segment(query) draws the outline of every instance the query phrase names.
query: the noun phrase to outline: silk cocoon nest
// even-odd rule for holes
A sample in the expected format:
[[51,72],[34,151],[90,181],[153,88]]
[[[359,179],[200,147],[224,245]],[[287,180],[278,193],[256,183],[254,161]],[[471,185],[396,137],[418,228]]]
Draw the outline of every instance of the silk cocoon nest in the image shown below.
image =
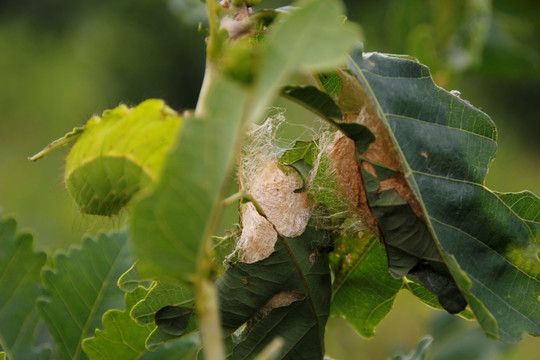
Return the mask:
[[[251,202],[240,204],[241,231],[235,251],[240,262],[252,263],[266,258],[272,253],[279,236],[291,238],[301,235],[308,226],[322,226],[329,223],[329,218],[338,217],[342,219],[355,217],[358,191],[346,190],[341,184],[344,176],[336,171],[335,164],[343,166],[342,162],[336,161],[336,133],[323,124],[316,121],[320,128],[312,131],[319,136],[313,140],[313,160],[309,173],[303,176],[293,166],[285,165],[279,158],[286,150],[282,148],[276,135],[280,126],[285,120],[283,113],[269,118],[261,125],[256,127],[248,133],[240,155],[238,175],[239,189],[248,192],[258,205],[259,209]],[[345,166],[358,166],[348,161]],[[338,221],[338,227],[343,223]]]

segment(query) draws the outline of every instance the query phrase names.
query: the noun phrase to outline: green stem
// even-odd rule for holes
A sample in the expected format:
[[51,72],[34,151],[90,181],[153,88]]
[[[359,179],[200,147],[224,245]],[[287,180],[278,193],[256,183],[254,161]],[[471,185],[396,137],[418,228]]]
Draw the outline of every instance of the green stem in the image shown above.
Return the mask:
[[272,342],[267,345],[257,356],[254,360],[273,360],[278,359],[279,353],[284,344],[284,340],[280,337],[277,337],[272,340]]
[[204,359],[211,360],[220,360],[225,359],[225,353],[222,338],[221,325],[219,319],[219,306],[217,289],[213,280],[200,276],[195,286],[196,294],[196,308],[197,320],[201,335],[201,340],[203,345]]
[[215,68],[212,62],[207,58],[205,72],[200,92],[195,111],[195,116],[198,118],[202,118],[204,115],[206,107],[206,102],[207,96],[210,90],[214,78]]
[[209,37],[207,45],[207,59],[213,61],[220,56],[220,47],[218,35],[219,29],[219,24],[218,19],[219,15],[218,13],[219,9],[218,5],[217,0],[207,0],[207,10],[209,21]]
[[[199,326],[204,353],[204,359],[211,360],[220,360],[225,359],[225,352],[219,312],[218,292],[214,280],[215,274],[213,260],[212,234],[216,227],[216,220],[209,225],[203,242],[200,246],[197,262],[197,274],[194,280],[194,284],[196,299],[195,303],[197,322]],[[207,10],[209,21],[209,36],[207,44],[207,50],[206,69],[194,116],[200,118],[204,117],[207,107],[207,99],[213,85],[217,71],[217,64],[220,53],[218,34],[219,29],[218,14],[219,10],[217,0],[207,0]],[[219,211],[212,215],[214,219],[219,216]]]
[[35,162],[49,153],[60,147],[64,146],[76,140],[84,131],[84,127],[78,127],[73,129],[70,133],[68,133],[61,138],[54,141],[49,144],[43,149],[41,151],[30,157],[28,157],[28,160]]
[[202,117],[206,107],[206,100],[209,90],[212,86],[213,80],[215,76],[218,61],[220,54],[220,46],[218,34],[219,30],[219,12],[218,14],[219,6],[216,0],[207,0],[207,13],[209,21],[209,36],[207,40],[207,51],[205,72],[195,112],[195,116]]
[[266,219],[266,215],[260,204],[257,201],[252,195],[245,191],[241,191],[234,194],[223,200],[223,205],[226,206],[230,205],[237,201],[242,200],[246,200],[252,203],[257,211],[260,215],[265,217]]

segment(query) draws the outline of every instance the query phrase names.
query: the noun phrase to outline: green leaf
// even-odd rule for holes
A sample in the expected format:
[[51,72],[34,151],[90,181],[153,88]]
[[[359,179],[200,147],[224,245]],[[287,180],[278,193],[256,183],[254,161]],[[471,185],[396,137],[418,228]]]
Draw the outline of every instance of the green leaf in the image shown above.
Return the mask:
[[512,342],[518,341],[523,331],[536,336],[540,335],[540,303],[537,298],[540,291],[540,268],[537,255],[540,248],[538,232],[538,210],[540,199],[531,193],[509,194],[494,193],[484,186],[484,179],[496,150],[496,128],[490,118],[467,102],[435,85],[426,67],[413,60],[374,53],[366,54],[358,51],[351,55],[349,68],[366,90],[397,151],[407,181],[419,202],[430,232],[449,270],[486,333],[490,337]]
[[287,150],[285,150],[279,159],[279,162],[284,165],[288,165],[294,168],[301,175],[305,187],[310,173],[313,168],[317,155],[316,142],[312,141],[296,141],[293,147]]
[[121,275],[117,282],[117,286],[124,292],[129,293],[135,291],[141,285],[146,281],[140,280],[136,266],[136,262],[125,272]]
[[428,336],[420,340],[415,349],[412,353],[407,356],[405,356],[399,355],[394,357],[393,360],[423,360],[425,356],[427,351],[431,344],[433,340],[432,336]]
[[198,341],[192,338],[184,339],[157,347],[158,343],[147,347],[147,340],[153,333],[156,329],[156,325],[152,323],[144,326],[137,324],[129,315],[132,308],[147,295],[148,290],[140,286],[133,291],[125,295],[125,302],[126,306],[124,311],[116,310],[110,310],[106,312],[103,318],[103,330],[96,330],[95,337],[85,339],[82,345],[84,350],[90,359],[111,360],[150,359],[181,359],[188,358],[195,350],[198,346]]
[[225,334],[229,335],[236,331],[234,338],[238,342],[232,347],[232,359],[251,358],[262,350],[277,336],[284,338],[284,345],[280,350],[278,359],[294,359],[303,358],[308,354],[314,358],[322,358],[324,354],[324,330],[329,310],[331,293],[328,260],[325,248],[331,241],[327,232],[323,230],[317,230],[309,226],[305,232],[297,238],[279,238],[274,251],[269,257],[251,264],[235,263],[217,282],[220,299],[221,317]]
[[307,86],[286,86],[281,89],[281,95],[291,100],[299,103],[309,108],[313,112],[317,114],[321,117],[329,120],[333,122],[342,120],[342,113],[340,109],[334,101],[331,96],[326,93],[321,91],[313,86],[309,85]]
[[28,159],[35,161],[54,149],[76,140],[66,160],[65,181],[67,187],[82,213],[108,216],[115,215],[130,202],[134,195],[156,180],[161,171],[165,156],[168,152],[174,139],[183,122],[182,118],[161,100],[150,99],[131,109],[124,105],[105,111],[102,117],[94,116],[82,127],[74,129],[63,137],[51,143],[44,150]]
[[158,282],[154,282],[150,288],[147,295],[143,299],[133,306],[131,312],[131,316],[138,324],[143,325],[154,323],[155,316],[158,311],[167,306],[173,306],[192,307],[194,301],[192,292],[185,287],[168,283]]
[[238,139],[247,92],[244,87],[224,77],[216,77],[213,82],[206,101],[212,105],[204,117],[187,119],[167,160],[160,180],[152,193],[136,204],[132,215],[130,229],[134,252],[139,260],[137,267],[144,277],[158,277],[163,280],[176,281],[188,281],[191,275],[195,273],[197,256],[200,244],[213,234],[221,208],[220,202],[224,198],[223,190],[227,181]]
[[46,253],[34,251],[33,238],[30,234],[17,233],[17,225],[14,219],[3,217],[0,212],[0,337],[0,350],[3,350],[1,357],[6,357],[10,360],[41,359],[50,358],[50,351],[34,349],[32,343],[35,331],[39,321],[39,315],[35,306],[36,299],[43,291],[40,285],[40,271],[46,260]]
[[155,351],[146,352],[142,359],[143,360],[188,360],[193,359],[200,346],[198,334],[182,338],[171,342],[160,345]]
[[[198,333],[196,333],[186,337],[180,337],[173,335],[167,333],[160,329],[161,328],[156,327],[151,333],[146,340],[146,348],[152,351],[156,351],[155,350],[173,342],[173,344],[179,343],[183,343],[186,341],[189,343],[193,343],[194,346],[199,345],[198,338]],[[194,342],[195,338],[198,341]],[[189,338],[191,340],[185,340]]]
[[330,95],[321,91],[313,86],[287,86],[282,89],[281,94],[285,97],[300,104],[321,117],[355,141],[358,153],[363,153],[375,139],[374,135],[366,126],[356,123],[346,123],[340,122],[342,119],[342,114],[340,109],[333,100]]
[[122,293],[116,286],[116,280],[133,262],[127,248],[127,238],[125,232],[102,234],[95,239],[87,238],[83,240],[82,247],[73,247],[67,254],[59,253],[55,256],[53,268],[45,269],[42,274],[42,280],[48,294],[38,300],[38,309],[57,345],[58,353],[61,359],[85,359],[86,355],[82,351],[81,343],[83,339],[91,335],[101,322],[102,316],[108,309],[121,306],[123,302]]
[[163,331],[171,335],[176,336],[180,336],[185,333],[193,314],[193,308],[189,307],[169,306],[162,307],[155,315],[155,322],[158,327]]
[[108,310],[103,317],[103,330],[97,329],[94,337],[86,338],[82,344],[83,349],[90,359],[115,359],[122,360],[137,359],[147,351],[145,345],[146,339],[149,335],[155,326],[140,326],[129,316],[129,312],[134,305],[146,295],[148,291],[142,287],[138,287],[132,292],[125,295],[125,310]]
[[335,275],[331,315],[345,317],[359,334],[366,338],[372,338],[375,334],[375,328],[391,310],[395,299],[402,286],[402,280],[397,280],[389,274],[385,250],[383,244],[373,235],[361,234],[345,234],[338,238],[335,245],[335,249],[330,255],[330,263]]

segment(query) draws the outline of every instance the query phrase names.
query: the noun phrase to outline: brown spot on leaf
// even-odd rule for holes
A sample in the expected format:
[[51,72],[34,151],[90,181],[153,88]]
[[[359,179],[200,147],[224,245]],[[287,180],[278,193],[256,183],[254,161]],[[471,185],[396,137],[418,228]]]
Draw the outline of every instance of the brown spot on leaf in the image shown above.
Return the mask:
[[305,299],[305,295],[297,291],[289,291],[287,292],[283,292],[276,294],[261,308],[260,313],[263,317],[267,316],[273,309],[288,306],[297,301]]
[[428,154],[426,151],[422,151],[420,154],[421,156],[427,159],[429,155]]

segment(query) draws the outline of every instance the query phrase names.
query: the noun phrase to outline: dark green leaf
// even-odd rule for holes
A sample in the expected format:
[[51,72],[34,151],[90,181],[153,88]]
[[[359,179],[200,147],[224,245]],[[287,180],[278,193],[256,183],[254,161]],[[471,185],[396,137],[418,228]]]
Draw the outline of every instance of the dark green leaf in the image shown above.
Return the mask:
[[132,308],[131,315],[140,325],[145,325],[154,323],[156,313],[161,309],[167,306],[179,306],[191,308],[193,307],[193,293],[185,287],[177,285],[160,282],[154,282],[150,288],[147,295]]
[[155,323],[160,329],[168,334],[175,336],[179,336],[183,334],[187,328],[191,317],[193,312],[193,308],[182,307],[169,305],[162,308],[156,312],[155,317]]
[[315,87],[310,85],[305,86],[286,86],[281,89],[281,95],[291,100],[299,103],[320,116],[333,122],[337,121],[338,122],[342,120],[342,114],[340,109],[329,94],[321,91]]
[[[404,287],[406,288],[419,299],[427,305],[432,308],[440,310],[444,310],[437,297],[434,293],[428,290],[418,282],[411,278],[407,278],[404,282]],[[474,315],[469,308],[467,308],[458,314],[462,317],[469,320],[474,320],[475,316]]]
[[[142,360],[189,360],[194,359],[194,356],[200,346],[199,342],[198,333],[190,336],[185,337],[163,344],[163,341],[157,342],[156,343],[161,345],[156,350],[147,352],[142,358]],[[150,348],[149,343],[147,341],[147,347]]]
[[293,239],[280,237],[272,254],[267,258],[251,264],[235,263],[217,282],[220,299],[221,317],[226,334],[230,335],[244,325],[246,327],[235,334],[242,340],[233,347],[232,358],[237,359],[250,358],[261,351],[277,336],[283,337],[285,343],[280,352],[279,358],[290,359],[305,358],[307,353],[314,358],[324,356],[324,330],[329,310],[331,293],[328,260],[324,250],[331,240],[326,232],[309,227],[303,234]]
[[279,159],[280,163],[286,165],[292,166],[301,175],[305,185],[307,179],[313,167],[317,153],[316,147],[316,143],[312,141],[297,141],[292,148],[285,151]]
[[301,160],[311,167],[313,167],[315,159],[316,153],[316,144],[312,141],[297,141],[292,148],[285,151],[280,158],[280,163],[287,165],[291,165]]
[[442,272],[436,271],[431,265],[427,264],[419,263],[414,268],[409,271],[408,275],[416,280],[431,292],[438,296],[439,303],[450,313],[453,314],[463,311],[467,304],[457,285],[451,276],[446,271]]
[[366,126],[356,123],[341,123],[342,117],[341,111],[332,98],[326,93],[321,91],[313,86],[287,86],[282,89],[281,93],[283,96],[300,104],[321,117],[340,130],[346,135],[355,141],[358,153],[363,153],[375,139],[374,135]]
[[60,358],[73,360],[86,358],[81,346],[82,340],[91,334],[100,325],[102,316],[108,309],[121,306],[123,302],[123,293],[116,287],[116,280],[133,262],[127,248],[127,238],[125,232],[102,234],[95,239],[88,238],[84,239],[82,247],[73,248],[66,254],[60,253],[55,256],[54,268],[44,270],[42,274],[43,284],[49,294],[38,301],[38,308],[56,343]]
[[433,236],[447,266],[487,335],[511,342],[519,341],[523,331],[540,336],[540,303],[537,298],[540,291],[540,269],[537,253],[540,248],[538,233],[538,209],[540,200],[531,193],[511,194],[494,194],[482,184],[496,150],[496,129],[490,118],[467,102],[436,86],[430,76],[428,68],[413,60],[373,53],[364,55],[359,51],[352,55],[349,67],[368,93],[399,155],[407,181],[416,196],[425,215],[429,230]]
[[35,331],[39,321],[39,315],[35,306],[36,299],[43,291],[40,285],[40,271],[46,260],[46,253],[34,251],[33,238],[30,234],[18,234],[16,220],[9,218],[4,218],[0,212],[0,325],[0,349],[9,360],[22,360],[45,359],[50,358],[50,351],[46,350],[39,351],[33,348],[32,343]]
[[[377,220],[378,226],[385,243],[391,274],[396,278],[401,278],[408,273],[424,286],[438,296],[438,301],[449,313],[458,313],[464,310],[467,303],[444,264],[427,226],[414,212],[407,201],[394,189],[379,191],[380,182],[375,176],[363,169],[362,174],[366,187],[369,203],[372,211]],[[376,167],[379,176],[379,170],[384,168]]]

